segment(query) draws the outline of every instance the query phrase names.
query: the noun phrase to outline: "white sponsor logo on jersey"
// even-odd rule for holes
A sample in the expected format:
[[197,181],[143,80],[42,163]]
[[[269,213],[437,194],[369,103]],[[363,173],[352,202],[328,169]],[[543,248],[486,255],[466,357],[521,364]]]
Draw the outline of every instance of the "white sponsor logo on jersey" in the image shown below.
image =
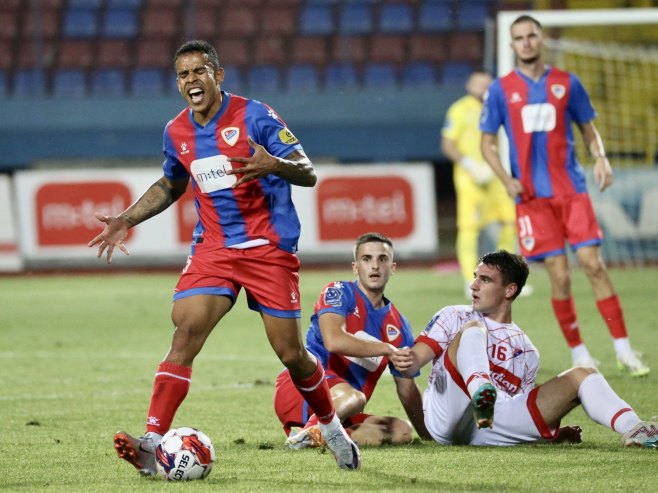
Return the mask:
[[552,131],[556,125],[556,109],[552,104],[546,103],[526,104],[521,110],[523,129],[525,133],[542,132]]
[[522,99],[519,93],[517,92],[513,92],[510,98],[510,103],[517,103],[522,101]]
[[[350,361],[364,368],[370,372],[374,372],[378,368],[382,361],[383,356],[377,356],[375,357],[345,357]],[[377,338],[369,334],[364,331],[359,331],[353,334],[357,338],[364,340],[380,342]]]
[[184,142],[180,144],[181,150],[181,155],[184,155],[189,153],[190,152],[188,148],[188,146],[186,142]]
[[232,165],[224,155],[217,155],[196,160],[191,163],[191,173],[201,191],[206,194],[231,187],[237,180],[236,176],[225,173],[232,169]]

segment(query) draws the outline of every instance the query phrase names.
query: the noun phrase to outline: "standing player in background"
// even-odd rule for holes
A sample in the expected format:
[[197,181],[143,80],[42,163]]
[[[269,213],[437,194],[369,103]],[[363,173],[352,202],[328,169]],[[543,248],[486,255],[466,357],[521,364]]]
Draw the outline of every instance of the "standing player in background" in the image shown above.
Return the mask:
[[411,350],[400,350],[393,361],[402,374],[413,374],[432,360],[432,367],[424,397],[425,424],[434,439],[443,445],[458,444],[507,446],[542,441],[581,442],[580,427],[560,427],[560,420],[580,404],[590,419],[622,435],[622,446],[658,448],[658,421],[642,421],[631,407],[616,394],[605,379],[596,369],[579,367],[568,370],[538,386],[535,381],[539,368],[539,353],[523,330],[514,323],[512,317],[512,304],[525,285],[530,270],[522,256],[503,251],[499,251],[483,256],[476,270],[472,286],[472,305],[448,306],[436,313]]
[[[404,444],[412,441],[412,425],[405,420],[396,417],[371,415],[362,413],[386,367],[391,370],[401,402],[419,437],[431,439],[424,424],[421,396],[413,377],[405,378],[394,368],[389,359],[402,347],[413,345],[413,333],[407,320],[383,294],[391,275],[396,272],[392,241],[380,233],[366,233],[357,239],[354,248],[353,272],[358,278],[354,281],[338,281],[327,284],[320,293],[307,335],[307,349],[323,363],[337,414],[354,441],[360,445],[379,445],[383,443]],[[294,449],[323,445],[317,424],[317,416],[310,413],[308,404],[298,393],[294,392],[289,370],[285,369],[278,376],[275,387],[274,406],[286,434],[290,436],[286,443],[287,447]],[[303,427],[300,432],[292,428]]]
[[355,469],[360,466],[359,450],[346,433],[336,415],[321,363],[303,347],[300,328],[299,261],[295,254],[301,227],[291,197],[291,185],[314,186],[316,178],[313,166],[297,140],[274,110],[264,104],[222,91],[224,72],[215,49],[205,41],[188,41],[178,49],[174,58],[178,89],[189,106],[167,124],[164,134],[164,176],[156,182],[132,205],[117,217],[95,216],[106,225],[102,233],[89,242],[89,246],[98,245],[98,258],[107,250],[108,264],[116,247],[128,255],[124,242],[130,228],[163,211],[182,196],[191,180],[199,219],[193,235],[192,249],[175,290],[172,313],[175,329],[170,349],[156,372],[144,437],[135,438],[121,431],[115,435],[114,442],[118,455],[136,467],[142,475],[155,475],[154,451],[163,434],[169,430],[175,414],[190,388],[193,361],[213,329],[232,307],[242,287],[246,290],[249,307],[260,313],[270,344],[281,361],[289,370],[296,388],[311,405],[319,417],[319,425],[340,468]]
[[[441,151],[454,162],[453,177],[457,201],[457,229],[456,248],[457,258],[464,281],[466,298],[470,299],[471,295],[469,286],[479,257],[478,240],[482,231],[494,229],[498,248],[511,251],[515,250],[516,233],[514,204],[508,196],[502,183],[494,174],[491,168],[484,159],[480,150],[481,133],[479,129],[479,119],[482,107],[482,98],[492,81],[491,75],[483,70],[473,71],[466,83],[467,94],[451,105],[447,112],[442,130]],[[529,292],[526,286],[525,295]]]
[[[571,290],[571,281],[565,242],[569,243],[591,283],[598,309],[612,336],[619,368],[635,376],[644,376],[650,371],[630,345],[621,305],[601,257],[600,248],[602,236],[586,186],[585,176],[575,154],[572,121],[576,123],[590,152],[595,159],[594,178],[602,192],[612,183],[612,171],[599,134],[592,121],[596,115],[588,95],[576,75],[544,65],[541,52],[544,40],[541,25],[532,17],[523,14],[511,24],[512,48],[517,58],[518,68],[492,83],[485,99],[481,121],[483,155],[503,182],[509,195],[516,199],[519,242],[522,254],[530,260],[542,260],[547,268],[551,282],[553,310],[571,351],[574,366],[596,367],[597,363],[591,356],[581,337]],[[500,125],[504,125],[510,144],[511,177],[504,168],[496,149],[496,134]]]

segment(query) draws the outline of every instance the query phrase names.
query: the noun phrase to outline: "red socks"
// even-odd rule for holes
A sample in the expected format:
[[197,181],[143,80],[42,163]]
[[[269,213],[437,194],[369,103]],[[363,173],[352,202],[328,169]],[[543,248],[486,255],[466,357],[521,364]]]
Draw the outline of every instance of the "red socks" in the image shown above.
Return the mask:
[[573,297],[564,300],[552,299],[552,306],[556,317],[563,334],[570,348],[575,347],[583,343],[580,334]]
[[628,337],[620,301],[617,295],[614,295],[607,298],[597,301],[597,307],[607,326],[612,337],[616,339]]
[[317,365],[315,371],[308,377],[301,379],[296,378],[291,375],[292,381],[302,396],[308,403],[318,418],[319,422],[326,424],[332,420],[335,411],[328,385],[324,377],[324,370],[320,362],[316,360]]
[[174,418],[176,411],[186,396],[190,387],[192,367],[184,366],[172,363],[161,362],[156,373],[152,395],[147,418],[147,424],[146,428],[147,432],[153,432],[163,435],[169,430]]

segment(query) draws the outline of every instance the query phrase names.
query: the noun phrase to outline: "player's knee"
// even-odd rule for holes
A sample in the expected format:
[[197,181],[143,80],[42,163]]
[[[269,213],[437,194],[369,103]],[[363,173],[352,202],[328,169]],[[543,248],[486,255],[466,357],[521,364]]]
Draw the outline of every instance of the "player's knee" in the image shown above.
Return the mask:
[[303,368],[306,361],[305,355],[307,354],[303,347],[299,348],[293,347],[277,350],[277,355],[286,368],[290,370],[291,374],[296,375],[303,371]]

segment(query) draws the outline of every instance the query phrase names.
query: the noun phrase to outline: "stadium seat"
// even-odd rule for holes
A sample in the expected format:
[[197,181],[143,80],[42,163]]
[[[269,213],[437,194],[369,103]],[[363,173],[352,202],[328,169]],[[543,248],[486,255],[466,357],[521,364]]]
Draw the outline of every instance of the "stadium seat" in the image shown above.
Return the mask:
[[406,37],[401,35],[391,35],[383,34],[381,35],[376,35],[371,38],[370,49],[370,61],[375,62],[403,62],[406,58],[406,52],[405,45]]
[[243,67],[253,62],[251,51],[251,45],[248,39],[241,39],[234,37],[222,37],[214,39],[214,45],[219,54],[220,64],[226,64]]
[[121,97],[125,95],[126,89],[126,77],[124,71],[120,69],[101,69],[93,72],[91,76],[91,93],[93,96],[112,97]]
[[366,38],[363,36],[347,36],[339,35],[334,37],[332,45],[332,61],[339,62],[362,63],[366,61],[368,54],[366,47]]
[[397,73],[396,66],[391,63],[372,63],[366,65],[364,69],[363,82],[364,87],[370,89],[392,89],[396,87],[397,83]]
[[327,38],[319,36],[301,36],[293,39],[291,49],[290,48],[292,62],[296,64],[309,64],[322,65],[327,63],[328,53]]
[[4,11],[0,13],[0,40],[12,40],[18,35],[19,19],[19,13],[10,11]]
[[468,77],[474,68],[472,64],[468,62],[458,61],[448,61],[443,64],[441,71],[441,83],[448,85],[464,85]]
[[73,38],[94,38],[98,33],[98,17],[97,10],[92,8],[70,8],[64,12],[63,25],[63,36]]
[[253,62],[257,64],[281,64],[287,62],[288,51],[283,37],[277,36],[267,36],[256,38],[254,45]]
[[145,0],[144,8],[151,9],[157,9],[176,10],[182,5],[184,0]]
[[409,61],[432,62],[442,62],[448,58],[448,51],[446,48],[448,41],[447,35],[443,34],[421,34],[412,34],[408,39],[409,46],[408,57]]
[[6,97],[9,93],[9,80],[7,72],[4,70],[0,70],[0,98],[2,98]]
[[23,27],[21,33],[21,37],[27,40],[37,36],[49,39],[55,37],[59,34],[60,26],[60,18],[59,11],[54,9],[42,9],[37,13],[30,8],[24,15]]
[[[39,42],[35,43],[30,40],[23,40],[19,43],[17,53],[13,53],[13,49],[9,48],[8,57],[15,56],[14,64],[20,69],[37,68],[42,68],[47,69],[52,67],[55,63],[58,45],[57,47],[58,42],[54,39],[43,39]],[[65,44],[71,42],[76,43],[79,41],[73,41],[67,40],[63,42]],[[80,41],[83,43],[90,43],[87,41]]]
[[452,13],[452,8],[450,3],[432,0],[426,0],[420,7],[418,13],[418,29],[422,32],[442,32],[449,31],[453,28]]
[[[162,96],[165,92],[165,79],[163,70],[154,68],[137,68],[132,71],[130,83],[130,91],[133,96],[137,97],[156,96]],[[172,72],[171,79],[175,79],[175,78]]]
[[13,52],[11,43],[8,41],[4,41],[0,40],[0,70],[6,70],[13,69]]
[[281,75],[279,70],[276,66],[269,64],[263,64],[261,65],[256,65],[250,68],[247,73],[247,83],[252,96],[262,93],[275,92],[280,89],[281,83],[280,84]]
[[18,11],[22,8],[23,2],[24,4],[23,0],[3,0],[2,5],[3,11],[6,12],[11,12]]
[[14,75],[13,94],[20,97],[24,96],[29,97],[42,97],[46,95],[47,91],[47,75],[45,71],[40,69],[26,69],[24,70],[17,70]]
[[[185,39],[209,39],[213,37],[217,34],[216,6],[206,4],[202,2],[196,4],[196,8],[191,9],[187,7],[184,11],[184,15],[183,30]],[[176,25],[181,23],[175,20]]]
[[301,65],[290,65],[286,71],[286,87],[288,92],[293,93],[302,93],[317,92],[320,88],[320,78],[318,70],[316,66],[309,64],[303,64]]
[[407,4],[387,4],[382,6],[379,15],[378,27],[380,32],[397,33],[407,33],[412,32],[414,25],[414,21],[412,7]]
[[92,41],[86,40],[63,40],[60,46],[57,62],[57,66],[60,68],[86,68],[90,66],[94,60],[93,47]]
[[287,35],[297,31],[297,26],[298,12],[296,7],[288,7],[277,5],[266,4],[262,9],[260,13],[260,33],[267,35]]
[[115,38],[133,38],[138,32],[138,20],[136,10],[132,9],[120,8],[122,9],[109,9],[105,11],[102,23],[102,35],[106,37]]
[[254,9],[239,7],[229,9],[222,9],[217,13],[218,23],[217,33],[222,35],[251,36],[257,32],[258,28],[257,16]]
[[456,18],[457,29],[462,31],[473,30],[483,31],[485,26],[485,22],[488,15],[488,3],[484,0],[465,0],[460,3]]
[[332,90],[352,90],[358,88],[359,84],[359,80],[355,65],[348,63],[336,63],[327,65],[325,75],[325,88]]
[[402,77],[402,85],[407,88],[431,88],[437,86],[437,71],[434,64],[427,62],[413,62],[408,64],[403,68]]
[[132,57],[133,53],[130,45],[127,41],[112,39],[101,39],[98,45],[97,54],[95,62],[99,68],[108,68],[127,67],[132,64]]
[[303,34],[315,34],[319,35],[332,33],[334,29],[334,21],[331,7],[323,5],[308,4],[302,8],[299,18],[299,32]]
[[222,89],[232,93],[239,94],[243,93],[243,88],[244,84],[241,70],[237,67],[232,65],[224,65],[225,75],[224,81],[221,87]]
[[448,43],[448,52],[451,59],[458,60],[464,60],[482,63],[484,55],[484,41],[482,33],[472,32],[456,32],[452,34]]
[[107,8],[127,8],[136,9],[142,7],[143,3],[143,0],[107,0]]
[[56,70],[53,75],[52,90],[53,96],[58,97],[77,98],[81,98],[85,96],[87,92],[86,75],[83,70],[75,69]]
[[167,68],[173,71],[173,56],[171,44],[168,38],[158,38],[160,37],[148,38],[143,37],[135,44],[135,65],[140,68]]
[[178,33],[179,25],[178,16],[176,10],[153,8],[147,8],[143,10],[141,30],[141,36],[156,37],[173,37]]
[[371,34],[374,30],[374,26],[372,10],[369,4],[358,4],[346,3],[342,5],[339,15],[339,32],[345,34]]

